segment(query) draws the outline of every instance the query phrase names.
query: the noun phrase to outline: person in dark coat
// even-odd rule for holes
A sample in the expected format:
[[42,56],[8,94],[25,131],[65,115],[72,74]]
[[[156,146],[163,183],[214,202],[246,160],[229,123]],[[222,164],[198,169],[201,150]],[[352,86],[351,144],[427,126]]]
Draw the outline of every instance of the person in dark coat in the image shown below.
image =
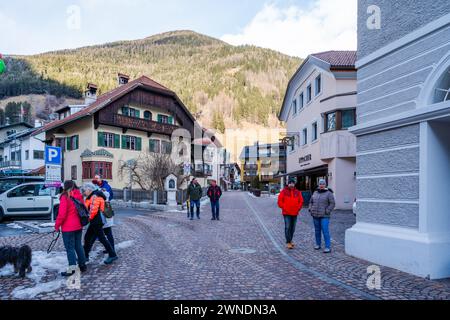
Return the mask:
[[102,217],[102,213],[105,209],[105,203],[106,197],[98,188],[98,187],[91,183],[86,183],[83,187],[85,197],[86,195],[85,205],[88,210],[90,215],[89,219],[90,223],[84,238],[84,248],[86,260],[89,261],[89,255],[97,238],[102,243],[108,253],[108,258],[103,262],[106,264],[110,264],[117,260],[118,258],[116,253],[112,246],[105,236],[103,229],[104,223]]
[[219,215],[220,208],[220,204],[219,202],[222,195],[222,191],[220,187],[217,185],[217,181],[212,179],[210,187],[208,188],[207,195],[209,198],[211,203],[212,215],[212,219],[210,220],[215,220],[219,221],[220,220]]
[[106,180],[103,180],[102,176],[97,174],[92,182],[93,184],[98,186],[101,189],[107,190],[105,191],[108,192],[109,196],[108,202],[114,199],[114,196],[112,188]]
[[316,243],[315,250],[320,250],[322,245],[322,233],[325,241],[325,246],[324,253],[331,253],[331,239],[329,229],[330,216],[335,207],[335,200],[333,192],[331,189],[327,188],[327,182],[322,178],[319,182],[319,186],[311,198],[309,206],[309,211],[313,218],[314,222]]
[[196,206],[196,209],[197,219],[200,219],[200,208],[201,204],[200,201],[203,195],[203,191],[202,188],[198,182],[197,179],[194,178],[191,182],[187,190],[187,196],[189,200],[190,204],[190,211],[191,215],[190,220],[194,220],[194,206]]

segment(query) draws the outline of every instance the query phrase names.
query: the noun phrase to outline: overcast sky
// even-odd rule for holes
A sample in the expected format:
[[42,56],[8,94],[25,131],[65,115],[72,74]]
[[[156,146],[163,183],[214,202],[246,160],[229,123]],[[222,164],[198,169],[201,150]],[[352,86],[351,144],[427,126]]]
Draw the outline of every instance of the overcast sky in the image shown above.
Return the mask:
[[235,45],[250,44],[273,49],[294,56],[305,57],[309,54],[327,50],[356,49],[356,0],[165,0],[17,0],[13,1],[0,1],[0,54],[33,54],[54,50],[72,48],[121,40],[130,40],[143,38],[162,32],[185,29],[191,30],[218,38]]

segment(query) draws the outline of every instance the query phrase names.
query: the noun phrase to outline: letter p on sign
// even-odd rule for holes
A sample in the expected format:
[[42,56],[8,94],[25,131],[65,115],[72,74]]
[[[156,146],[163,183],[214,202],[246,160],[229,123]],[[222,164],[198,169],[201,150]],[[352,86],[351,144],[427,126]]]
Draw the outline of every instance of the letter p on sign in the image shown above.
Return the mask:
[[45,163],[48,165],[61,165],[61,148],[57,147],[46,146],[45,151]]

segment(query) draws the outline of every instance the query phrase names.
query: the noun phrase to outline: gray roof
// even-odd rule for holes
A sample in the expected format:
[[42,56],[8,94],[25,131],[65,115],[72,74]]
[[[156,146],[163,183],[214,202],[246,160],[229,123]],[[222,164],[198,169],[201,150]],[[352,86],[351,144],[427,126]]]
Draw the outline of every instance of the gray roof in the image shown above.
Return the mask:
[[92,152],[91,150],[87,149],[81,154],[82,159],[83,158],[99,156],[98,157],[114,158],[113,154],[104,149],[100,149],[96,151]]

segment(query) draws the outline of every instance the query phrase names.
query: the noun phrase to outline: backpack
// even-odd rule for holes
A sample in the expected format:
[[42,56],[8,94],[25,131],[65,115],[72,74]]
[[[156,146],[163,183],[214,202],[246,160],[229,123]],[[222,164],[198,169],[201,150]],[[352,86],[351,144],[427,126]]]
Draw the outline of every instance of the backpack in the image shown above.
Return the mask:
[[110,202],[106,201],[105,202],[105,208],[103,214],[106,218],[110,219],[114,217],[115,214]]
[[81,224],[83,227],[89,224],[89,219],[90,217],[89,212],[84,204],[77,199],[70,197],[75,206],[79,216]]

